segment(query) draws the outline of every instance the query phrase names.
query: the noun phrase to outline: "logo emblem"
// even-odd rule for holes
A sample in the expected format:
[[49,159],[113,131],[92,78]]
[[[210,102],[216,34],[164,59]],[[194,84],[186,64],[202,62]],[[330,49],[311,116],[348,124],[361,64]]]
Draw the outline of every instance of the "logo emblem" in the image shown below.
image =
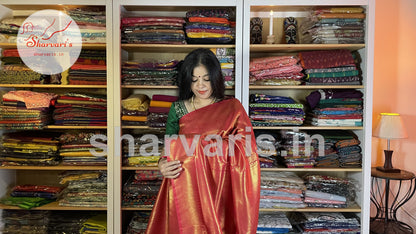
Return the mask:
[[47,75],[51,75],[61,73],[71,67],[77,60],[82,47],[82,37],[78,26],[74,20],[63,12],[55,10],[42,10],[30,15],[23,23],[19,30],[17,38],[17,48],[20,56],[26,66],[39,73]]

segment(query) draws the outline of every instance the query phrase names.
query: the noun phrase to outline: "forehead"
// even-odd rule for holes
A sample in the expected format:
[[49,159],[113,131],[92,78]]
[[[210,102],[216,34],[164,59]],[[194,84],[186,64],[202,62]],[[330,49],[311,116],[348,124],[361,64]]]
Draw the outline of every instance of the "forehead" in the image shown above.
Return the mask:
[[205,66],[201,65],[199,65],[195,67],[193,71],[193,75],[204,75],[208,74],[208,71]]

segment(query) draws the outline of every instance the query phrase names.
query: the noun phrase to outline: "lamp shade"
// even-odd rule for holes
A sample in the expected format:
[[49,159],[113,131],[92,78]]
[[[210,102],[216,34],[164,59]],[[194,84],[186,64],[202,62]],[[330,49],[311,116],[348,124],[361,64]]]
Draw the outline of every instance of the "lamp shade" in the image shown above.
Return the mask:
[[394,139],[407,138],[407,133],[404,127],[400,114],[394,113],[380,113],[379,117],[379,121],[374,130],[373,131],[373,136],[386,139]]

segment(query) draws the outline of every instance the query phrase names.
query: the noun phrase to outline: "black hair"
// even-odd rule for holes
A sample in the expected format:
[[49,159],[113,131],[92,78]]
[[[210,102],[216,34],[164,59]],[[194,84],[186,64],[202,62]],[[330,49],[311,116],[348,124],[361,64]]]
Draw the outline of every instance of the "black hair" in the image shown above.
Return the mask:
[[211,85],[213,91],[211,96],[219,100],[223,99],[225,90],[224,78],[222,74],[220,63],[215,55],[211,50],[203,48],[199,48],[194,50],[187,55],[184,60],[179,69],[178,79],[179,93],[179,100],[186,100],[190,98],[194,95],[191,89],[192,78],[193,74],[194,68],[201,65],[205,66],[208,72]]

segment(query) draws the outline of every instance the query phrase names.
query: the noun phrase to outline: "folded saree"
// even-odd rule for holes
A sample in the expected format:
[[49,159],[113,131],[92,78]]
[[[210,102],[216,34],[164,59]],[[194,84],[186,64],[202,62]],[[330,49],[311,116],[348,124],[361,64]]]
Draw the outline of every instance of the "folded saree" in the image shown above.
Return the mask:
[[[244,109],[237,99],[232,98],[215,103],[184,115],[179,121],[181,127],[178,134],[183,135],[184,145],[180,139],[173,139],[169,148],[168,161],[177,160],[181,161],[183,170],[177,179],[164,179],[149,222],[147,233],[255,233],[257,226],[259,203],[260,175],[258,157],[255,150],[256,146],[254,135],[247,127],[252,125]],[[241,139],[234,141],[233,154],[229,154],[230,135],[241,134]],[[195,140],[196,146],[194,152],[188,152],[185,148],[184,144],[190,144]],[[211,147],[211,150],[203,150],[221,140],[224,147]],[[213,134],[217,134],[215,138],[210,139],[204,138]],[[216,121],[211,121],[209,116],[216,116]]]
[[145,111],[147,110],[149,106],[149,102],[147,100],[149,99],[147,95],[141,94],[133,94],[131,95],[125,99],[124,98],[121,102],[123,108],[129,110],[141,111]]

